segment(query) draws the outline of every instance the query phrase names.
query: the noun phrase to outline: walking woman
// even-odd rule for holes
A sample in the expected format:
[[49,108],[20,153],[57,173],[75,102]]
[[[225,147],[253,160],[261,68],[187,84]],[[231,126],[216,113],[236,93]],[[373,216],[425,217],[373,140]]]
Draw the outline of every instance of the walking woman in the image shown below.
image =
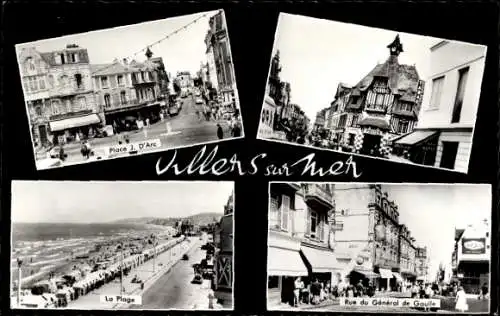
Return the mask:
[[463,287],[461,285],[458,289],[458,291],[456,297],[456,302],[455,309],[460,312],[464,312],[468,310],[468,306],[466,296],[466,294]]

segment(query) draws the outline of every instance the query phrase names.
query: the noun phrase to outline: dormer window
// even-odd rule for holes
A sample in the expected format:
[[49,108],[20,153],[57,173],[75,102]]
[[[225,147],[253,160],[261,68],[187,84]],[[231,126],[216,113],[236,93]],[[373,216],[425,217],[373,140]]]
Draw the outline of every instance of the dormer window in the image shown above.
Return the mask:
[[78,54],[76,53],[69,53],[68,56],[69,62],[72,63],[78,63],[79,61]]
[[35,66],[34,59],[30,57],[26,59],[25,64],[25,68],[26,72],[31,72],[29,73],[35,72],[36,68]]

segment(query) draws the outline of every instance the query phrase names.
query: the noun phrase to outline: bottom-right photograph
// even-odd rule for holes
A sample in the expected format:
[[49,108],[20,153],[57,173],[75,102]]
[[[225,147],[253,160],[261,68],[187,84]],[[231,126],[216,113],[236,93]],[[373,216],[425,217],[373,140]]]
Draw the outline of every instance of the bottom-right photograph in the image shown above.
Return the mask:
[[270,182],[269,187],[268,228],[267,299],[268,310],[335,312],[428,313],[490,313],[490,282],[492,193],[490,184],[351,183],[301,182]]

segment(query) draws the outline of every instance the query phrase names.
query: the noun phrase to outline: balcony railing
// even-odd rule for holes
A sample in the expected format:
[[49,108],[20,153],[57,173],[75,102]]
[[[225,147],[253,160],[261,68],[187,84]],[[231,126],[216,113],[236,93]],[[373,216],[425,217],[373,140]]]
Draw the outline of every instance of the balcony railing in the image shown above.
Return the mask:
[[136,106],[138,105],[156,102],[156,98],[152,98],[148,99],[134,99],[125,101],[105,103],[102,107],[103,107],[104,111],[127,108]]
[[83,110],[73,111],[50,115],[49,119],[52,120],[59,120],[64,119],[81,116],[86,115],[93,113],[94,112],[90,109],[85,109]]
[[305,186],[305,196],[306,202],[317,202],[328,208],[332,208],[333,206],[333,194],[325,189],[319,185],[315,184],[310,184]]

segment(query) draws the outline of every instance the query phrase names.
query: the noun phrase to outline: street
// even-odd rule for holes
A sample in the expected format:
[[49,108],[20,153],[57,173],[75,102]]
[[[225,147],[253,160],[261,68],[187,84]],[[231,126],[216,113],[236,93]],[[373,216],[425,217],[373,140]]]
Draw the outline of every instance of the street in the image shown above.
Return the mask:
[[207,309],[208,305],[208,297],[210,289],[209,281],[206,281],[202,284],[192,284],[191,282],[194,276],[193,264],[198,263],[205,257],[205,251],[200,248],[202,243],[196,242],[196,244],[189,253],[189,260],[181,260],[172,268],[170,272],[165,274],[156,281],[150,288],[146,290],[142,297],[143,306],[131,306],[131,308],[138,309]]
[[[217,140],[217,122],[222,126],[224,134],[224,139],[231,138],[231,134],[227,120],[212,121],[201,120],[198,116],[197,112],[202,113],[201,105],[196,105],[193,95],[182,99],[183,105],[178,115],[163,120],[141,130],[123,133],[120,135],[128,135],[129,139],[131,143],[148,140],[159,139],[161,142],[161,148],[147,149],[142,151],[138,154],[148,152],[165,150],[183,146],[195,145],[206,142]],[[92,157],[88,160],[81,155],[80,151],[81,147],[81,143],[72,143],[64,146],[64,150],[67,157],[63,164],[64,165],[78,164],[83,162],[97,160]],[[118,145],[118,135],[114,135],[109,137],[93,139],[89,142],[96,155],[105,159],[108,146]],[[130,154],[126,152],[112,155],[109,158],[130,156]]]

